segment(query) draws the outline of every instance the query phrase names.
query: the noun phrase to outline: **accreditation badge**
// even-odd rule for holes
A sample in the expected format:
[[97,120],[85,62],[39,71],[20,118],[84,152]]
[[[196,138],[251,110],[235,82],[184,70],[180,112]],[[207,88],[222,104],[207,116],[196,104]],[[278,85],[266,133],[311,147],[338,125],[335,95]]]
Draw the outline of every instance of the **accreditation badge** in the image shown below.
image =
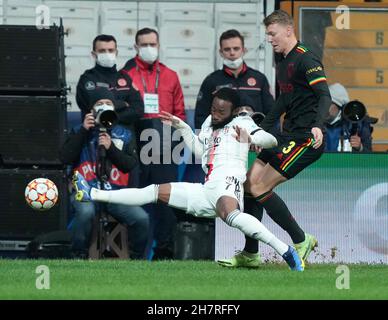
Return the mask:
[[151,114],[159,114],[159,105],[158,94],[144,93],[144,113]]

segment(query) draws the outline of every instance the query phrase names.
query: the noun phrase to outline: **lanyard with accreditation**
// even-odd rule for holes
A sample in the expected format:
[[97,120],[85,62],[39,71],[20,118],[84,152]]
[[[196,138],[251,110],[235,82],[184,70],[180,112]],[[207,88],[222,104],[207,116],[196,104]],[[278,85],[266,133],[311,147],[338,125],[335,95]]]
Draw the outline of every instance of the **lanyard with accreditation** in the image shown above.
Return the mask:
[[144,90],[144,113],[153,114],[159,114],[159,107],[158,90],[159,78],[160,70],[157,66],[156,75],[155,88],[155,92],[153,93],[149,93],[147,87],[145,80],[138,67],[137,65],[136,67],[137,71],[139,71],[141,78]]

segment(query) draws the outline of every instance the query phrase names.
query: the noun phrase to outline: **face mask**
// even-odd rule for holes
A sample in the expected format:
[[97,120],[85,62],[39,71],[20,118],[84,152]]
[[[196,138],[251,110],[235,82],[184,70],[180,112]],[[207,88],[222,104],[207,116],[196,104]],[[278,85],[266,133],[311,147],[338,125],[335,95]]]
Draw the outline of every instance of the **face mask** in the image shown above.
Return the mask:
[[231,69],[236,69],[240,67],[243,62],[243,58],[241,57],[237,59],[232,61],[233,60],[225,59],[223,60],[223,64],[227,67]]
[[109,68],[113,67],[116,63],[116,54],[114,53],[100,53],[96,55],[98,56],[97,57],[96,61],[100,66]]
[[154,63],[158,57],[158,49],[155,47],[148,46],[146,47],[140,47],[139,50],[139,55],[142,60],[147,63],[150,64]]
[[333,117],[334,116],[329,116],[327,120],[327,123],[331,125],[333,125],[338,122],[341,118],[341,113],[343,112],[339,111],[337,115]]

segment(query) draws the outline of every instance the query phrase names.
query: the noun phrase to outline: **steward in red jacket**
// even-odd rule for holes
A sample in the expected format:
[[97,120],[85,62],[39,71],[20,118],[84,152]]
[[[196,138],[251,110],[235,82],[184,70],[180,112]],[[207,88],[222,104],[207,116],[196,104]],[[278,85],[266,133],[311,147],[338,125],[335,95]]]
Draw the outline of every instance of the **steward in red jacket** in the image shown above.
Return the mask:
[[[156,30],[144,28],[136,33],[136,46],[137,56],[127,62],[121,71],[131,78],[133,87],[139,90],[144,102],[144,116],[138,123],[138,131],[140,151],[140,187],[152,184],[160,184],[178,181],[177,163],[174,163],[173,151],[177,141],[172,141],[173,130],[168,126],[164,126],[159,117],[160,111],[166,111],[184,120],[186,119],[184,107],[184,100],[182,90],[177,73],[158,61],[159,47],[159,36]],[[176,227],[176,217],[173,209],[163,204],[154,204],[151,216],[154,227],[153,237],[155,244],[152,259],[173,259],[174,250]]]

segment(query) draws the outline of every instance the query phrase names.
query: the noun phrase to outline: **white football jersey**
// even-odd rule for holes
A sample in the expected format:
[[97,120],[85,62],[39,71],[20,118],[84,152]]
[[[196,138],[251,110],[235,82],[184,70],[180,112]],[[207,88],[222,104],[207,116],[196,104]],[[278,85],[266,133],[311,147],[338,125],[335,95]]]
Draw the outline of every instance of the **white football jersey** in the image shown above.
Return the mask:
[[215,130],[214,131],[211,125],[211,115],[209,115],[202,125],[201,130],[198,136],[198,140],[204,145],[204,152],[202,156],[202,167],[206,175],[206,181],[222,178],[226,176],[232,176],[244,182],[246,178],[249,144],[247,143],[241,143],[235,139],[236,133],[234,126],[247,129],[248,134],[259,128],[249,116],[240,116],[236,117],[230,122],[222,128]]

